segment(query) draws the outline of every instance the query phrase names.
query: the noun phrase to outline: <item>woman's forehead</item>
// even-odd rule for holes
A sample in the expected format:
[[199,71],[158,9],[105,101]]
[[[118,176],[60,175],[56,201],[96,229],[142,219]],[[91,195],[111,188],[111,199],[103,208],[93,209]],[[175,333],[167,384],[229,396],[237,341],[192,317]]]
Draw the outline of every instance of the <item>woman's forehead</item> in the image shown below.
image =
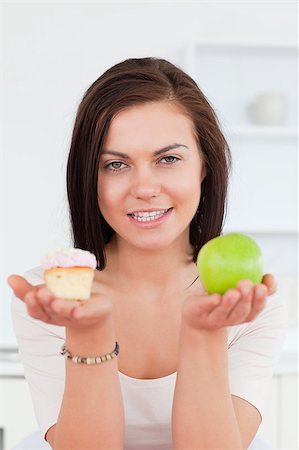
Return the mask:
[[115,116],[110,125],[105,143],[105,147],[110,147],[121,146],[128,140],[131,146],[135,142],[139,145],[150,145],[157,141],[162,145],[168,145],[172,142],[180,141],[186,139],[191,140],[194,134],[194,126],[192,121],[177,105],[164,102],[153,102],[134,106],[122,111]]

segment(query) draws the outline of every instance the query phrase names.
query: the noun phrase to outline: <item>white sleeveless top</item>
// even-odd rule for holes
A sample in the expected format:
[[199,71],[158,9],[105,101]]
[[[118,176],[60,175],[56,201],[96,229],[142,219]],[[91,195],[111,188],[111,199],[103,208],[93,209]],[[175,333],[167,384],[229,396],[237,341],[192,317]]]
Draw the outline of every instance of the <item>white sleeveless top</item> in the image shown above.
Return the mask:
[[[268,298],[266,307],[253,322],[228,328],[229,381],[231,393],[248,401],[258,409],[262,417],[265,412],[270,381],[275,367],[279,360],[287,323],[284,304],[278,293]],[[63,396],[65,379],[65,359],[59,354],[65,339],[65,328],[44,323],[29,316],[25,304],[14,296],[12,300],[12,317],[22,363],[31,394],[36,416],[41,432],[45,435],[48,429],[57,422]],[[157,379],[136,379],[119,372],[119,376],[125,411],[125,450],[172,450],[171,424],[172,404],[176,379],[176,373]],[[42,271],[39,266],[25,274],[26,279],[34,285],[44,283]]]

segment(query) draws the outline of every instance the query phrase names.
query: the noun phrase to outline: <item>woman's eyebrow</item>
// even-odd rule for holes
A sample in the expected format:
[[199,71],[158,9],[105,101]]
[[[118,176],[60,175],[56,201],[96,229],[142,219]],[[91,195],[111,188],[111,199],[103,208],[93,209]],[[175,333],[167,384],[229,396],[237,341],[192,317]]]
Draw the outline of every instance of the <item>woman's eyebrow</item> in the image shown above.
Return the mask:
[[[167,151],[175,149],[179,147],[183,147],[187,149],[190,149],[186,145],[177,143],[175,143],[162,148],[153,152],[153,156],[157,156]],[[124,153],[113,150],[107,149],[103,149],[101,153],[101,155],[108,154],[131,160],[130,156]]]

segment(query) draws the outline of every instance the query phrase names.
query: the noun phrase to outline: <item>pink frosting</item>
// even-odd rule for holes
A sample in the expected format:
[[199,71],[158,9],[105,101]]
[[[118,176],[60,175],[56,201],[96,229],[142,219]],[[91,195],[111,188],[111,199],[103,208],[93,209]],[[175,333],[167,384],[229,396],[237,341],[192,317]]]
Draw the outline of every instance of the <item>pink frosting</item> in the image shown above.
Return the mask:
[[66,249],[59,250],[45,256],[42,262],[42,266],[43,270],[58,267],[90,267],[95,270],[97,263],[95,255],[88,251],[75,248],[68,248]]

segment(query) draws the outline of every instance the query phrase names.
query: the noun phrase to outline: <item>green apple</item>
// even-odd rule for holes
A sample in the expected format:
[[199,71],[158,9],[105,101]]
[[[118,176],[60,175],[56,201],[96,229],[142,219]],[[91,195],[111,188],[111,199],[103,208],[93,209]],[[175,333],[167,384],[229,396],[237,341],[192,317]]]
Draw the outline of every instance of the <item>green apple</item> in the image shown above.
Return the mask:
[[216,293],[223,294],[230,288],[235,288],[240,280],[245,279],[252,281],[255,284],[261,282],[263,274],[263,264],[262,255],[260,249],[254,240],[250,237],[240,233],[231,233],[211,239],[200,250],[197,259],[197,268],[201,282],[206,290],[209,294]]

